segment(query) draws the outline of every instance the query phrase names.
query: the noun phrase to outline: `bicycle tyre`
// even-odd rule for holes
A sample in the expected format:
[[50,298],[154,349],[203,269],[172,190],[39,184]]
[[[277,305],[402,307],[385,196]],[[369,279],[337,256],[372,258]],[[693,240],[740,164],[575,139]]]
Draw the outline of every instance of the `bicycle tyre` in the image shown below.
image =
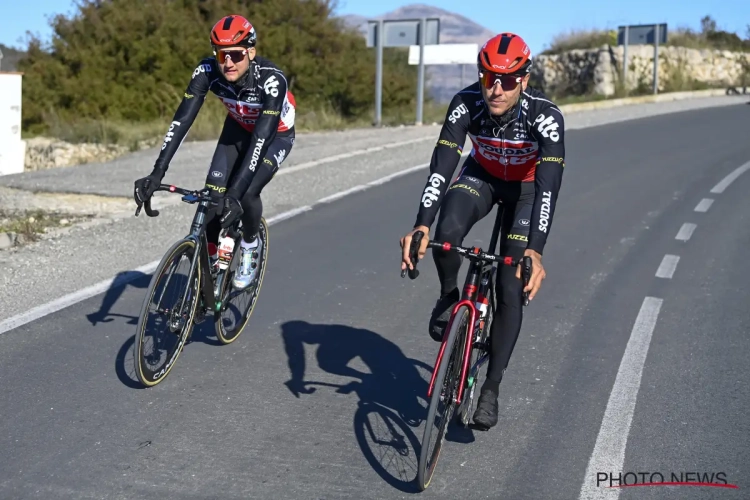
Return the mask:
[[[428,487],[436,469],[445,435],[446,428],[452,418],[455,406],[453,389],[449,391],[449,400],[446,406],[446,415],[439,427],[435,450],[431,454],[427,451],[433,429],[433,424],[438,405],[442,401],[443,389],[447,382],[457,385],[457,377],[460,373],[463,359],[466,331],[470,317],[470,311],[468,305],[463,305],[457,311],[452,321],[445,348],[440,364],[432,393],[424,430],[418,468],[418,486],[423,492]],[[427,464],[428,454],[433,460],[429,469]],[[449,366],[451,370],[451,377],[447,376]],[[459,336],[460,329],[463,330]],[[454,349],[457,345],[459,349]]]
[[165,274],[173,260],[180,257],[184,254],[189,254],[190,261],[194,257],[196,245],[194,241],[187,239],[182,239],[173,244],[165,254],[155,270],[145,296],[140,313],[134,345],[134,360],[136,376],[141,384],[147,387],[153,387],[165,379],[171,371],[183,349],[192,331],[200,295],[200,284],[201,276],[200,269],[196,268],[196,276],[188,280],[186,291],[191,285],[191,281],[197,280],[193,289],[193,295],[191,299],[190,312],[174,348],[164,357],[169,360],[163,369],[156,372],[146,368],[143,352],[144,336],[149,313],[149,307],[161,278]]
[[[262,216],[261,218],[258,235],[262,242],[262,250],[259,261],[259,269],[257,285],[253,287],[249,305],[246,310],[242,315],[243,320],[241,325],[232,332],[226,329],[224,323],[224,313],[228,307],[228,304],[222,303],[219,310],[215,311],[214,316],[216,337],[221,344],[226,345],[233,343],[239,336],[246,326],[254,310],[262,285],[268,259],[269,237],[269,232],[267,222]],[[223,302],[225,301],[230,285],[232,273],[227,272],[223,280],[220,296]],[[235,244],[235,248],[239,247],[241,237],[239,235]],[[238,253],[234,253],[233,260],[237,258]]]

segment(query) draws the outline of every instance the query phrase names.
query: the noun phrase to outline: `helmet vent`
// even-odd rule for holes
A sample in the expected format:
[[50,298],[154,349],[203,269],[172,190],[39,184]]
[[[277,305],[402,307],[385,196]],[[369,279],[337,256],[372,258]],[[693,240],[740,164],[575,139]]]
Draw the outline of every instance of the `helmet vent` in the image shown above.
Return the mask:
[[222,29],[225,30],[229,30],[231,26],[232,22],[234,18],[233,16],[229,16],[224,21]]
[[513,37],[506,34],[503,34],[498,49],[498,54],[506,54],[508,50],[510,44]]

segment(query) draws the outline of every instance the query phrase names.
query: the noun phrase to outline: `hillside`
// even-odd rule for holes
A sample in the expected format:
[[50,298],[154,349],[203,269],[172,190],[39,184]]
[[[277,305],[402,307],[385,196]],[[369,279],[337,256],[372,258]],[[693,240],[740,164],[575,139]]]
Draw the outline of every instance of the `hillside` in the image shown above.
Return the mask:
[[[412,4],[378,16],[371,19],[385,19],[432,17],[440,18],[440,43],[476,43],[480,45],[495,34],[484,27],[458,14],[438,8],[421,4]],[[465,65],[463,85],[461,81],[461,68],[456,66],[426,66],[426,91],[435,99],[441,102],[446,102],[450,100],[455,92],[472,81],[476,79],[475,65]],[[358,29],[365,37],[367,30],[367,18],[357,15],[347,15],[340,17],[347,25]]]

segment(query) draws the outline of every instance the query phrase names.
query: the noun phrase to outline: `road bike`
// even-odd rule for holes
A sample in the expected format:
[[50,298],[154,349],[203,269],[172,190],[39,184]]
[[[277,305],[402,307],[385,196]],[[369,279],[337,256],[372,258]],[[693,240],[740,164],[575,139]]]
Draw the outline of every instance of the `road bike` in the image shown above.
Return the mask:
[[[240,260],[241,220],[221,231],[219,241],[230,243],[231,256],[222,252],[217,263],[210,262],[206,232],[207,215],[211,209],[218,206],[218,201],[211,198],[209,188],[201,190],[188,190],[172,185],[162,184],[155,190],[181,194],[183,202],[198,205],[190,227],[190,233],[173,244],[166,252],[156,268],[146,293],[139,317],[134,348],[135,373],[140,383],[150,388],[166,378],[186,344],[190,341],[194,325],[200,323],[213,313],[215,334],[221,344],[226,345],[235,342],[246,325],[255,307],[265,272],[268,255],[268,227],[265,219],[261,218],[258,234],[262,249],[258,258],[258,272],[253,283],[243,290],[234,289],[232,281]],[[135,214],[137,218],[143,206],[148,217],[157,217],[160,211],[151,209],[150,199],[143,204],[138,204]],[[177,264],[184,256],[190,267],[185,273],[176,273]],[[169,284],[174,285],[176,300],[164,302]],[[152,329],[166,329],[164,337],[149,336]],[[244,307],[236,304],[235,299],[247,295],[249,299]],[[147,329],[150,312],[156,313],[153,327]],[[166,278],[163,288],[159,287],[163,278]]]
[[[469,259],[470,263],[460,301],[454,307],[446,327],[428,388],[427,397],[430,401],[422,443],[417,478],[419,487],[423,492],[429,485],[437,464],[448,423],[456,411],[457,422],[464,427],[469,427],[475,392],[478,382],[479,369],[489,360],[490,350],[489,337],[496,307],[495,286],[497,275],[497,264],[515,267],[522,263],[522,276],[524,287],[528,284],[531,274],[531,257],[516,259],[485,252],[477,247],[454,246],[446,242],[429,241],[427,247],[448,252],[455,252]],[[413,234],[409,255],[415,268],[402,270],[401,277],[408,273],[411,279],[416,279],[420,273],[417,269],[418,251],[424,232],[418,231]],[[488,252],[494,252],[498,237],[502,212],[499,208]],[[524,306],[528,305],[528,292],[524,292]],[[433,452],[429,444],[433,437],[435,442]],[[438,418],[438,412],[442,408],[442,418]]]

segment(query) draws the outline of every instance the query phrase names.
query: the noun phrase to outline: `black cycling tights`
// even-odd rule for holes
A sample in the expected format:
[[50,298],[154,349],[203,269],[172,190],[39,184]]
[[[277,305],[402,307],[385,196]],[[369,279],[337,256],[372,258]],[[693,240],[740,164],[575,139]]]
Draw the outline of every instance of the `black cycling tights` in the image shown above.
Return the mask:
[[[522,257],[527,243],[534,192],[533,183],[508,183],[492,177],[479,166],[467,160],[467,167],[448,192],[442,204],[434,239],[441,242],[446,241],[454,245],[462,245],[465,237],[477,221],[487,216],[498,200],[503,202],[499,209],[504,208],[501,227],[500,254],[518,259]],[[498,270],[498,277],[496,289],[497,307],[491,331],[491,353],[487,375],[488,380],[499,383],[506,368],[520,332],[523,315],[522,303],[523,295],[523,282],[515,277],[517,268],[501,265]],[[441,294],[447,294],[458,287],[457,280],[462,258],[457,254],[434,249],[433,255],[441,285]]]
[[[247,242],[252,242],[257,235],[263,208],[260,193],[277,172],[280,165],[289,154],[293,146],[294,135],[281,137],[276,136],[269,146],[264,159],[258,163],[247,190],[240,201],[243,211],[242,219],[243,239]],[[247,164],[251,135],[228,115],[214,153],[205,185],[220,196],[223,194],[242,165]],[[216,243],[221,229],[215,209],[206,214],[209,220],[206,230],[208,241]]]

